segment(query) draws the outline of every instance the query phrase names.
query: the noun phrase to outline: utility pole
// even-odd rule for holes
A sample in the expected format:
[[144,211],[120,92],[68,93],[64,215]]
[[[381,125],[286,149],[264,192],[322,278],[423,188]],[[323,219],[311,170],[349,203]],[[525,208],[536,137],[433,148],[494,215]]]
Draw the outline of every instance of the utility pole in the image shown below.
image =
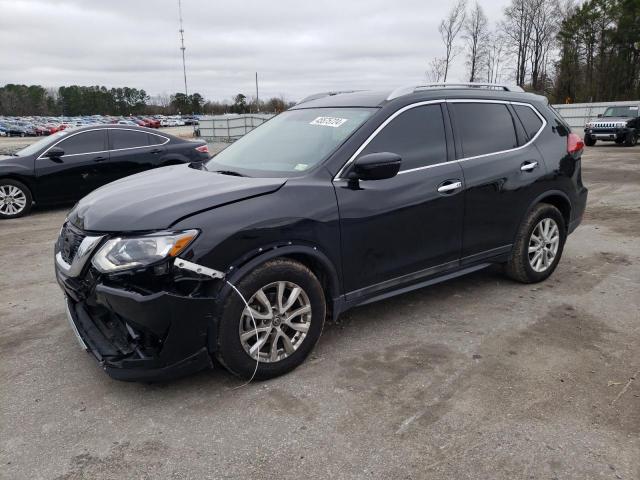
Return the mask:
[[258,74],[256,71],[255,75],[256,91],[256,107],[258,114],[260,110],[259,99],[258,80]]
[[188,97],[186,69],[185,54],[184,35],[183,23],[181,5],[181,0],[178,0],[180,30],[181,46],[183,67],[184,83],[185,96]]

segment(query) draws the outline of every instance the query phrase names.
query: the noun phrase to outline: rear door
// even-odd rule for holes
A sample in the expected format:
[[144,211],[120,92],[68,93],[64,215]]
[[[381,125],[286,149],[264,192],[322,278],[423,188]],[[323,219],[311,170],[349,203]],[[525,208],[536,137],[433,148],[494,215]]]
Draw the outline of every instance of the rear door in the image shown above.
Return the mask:
[[453,159],[450,130],[441,103],[406,107],[389,120],[387,125],[361,148],[356,157],[376,152],[391,152],[402,156],[402,165],[398,175],[390,179],[359,182],[359,188],[350,187],[344,178],[348,173],[348,168],[334,182],[340,210],[344,281],[348,299],[356,300],[397,288],[434,273],[455,267],[458,263],[462,241],[463,203],[463,180],[461,168]]
[[[519,224],[532,201],[544,188],[541,181],[546,173],[545,164],[533,142],[545,121],[528,105],[512,105],[507,102],[490,101],[450,100],[449,105],[456,134],[459,161],[462,167],[466,184],[464,230],[464,238],[462,251],[463,263],[508,252],[513,241]],[[526,132],[513,107],[522,108],[521,116],[527,119],[528,130]]]
[[170,140],[166,137],[158,134],[138,130],[121,128],[108,129],[109,134],[110,156],[109,165],[110,181],[114,180],[159,166],[163,155],[166,150],[165,144]]
[[104,128],[73,133],[53,146],[61,148],[65,153],[59,160],[40,156],[36,161],[35,169],[38,186],[38,198],[44,202],[59,202],[75,200],[85,195],[101,185],[104,173],[101,168],[102,163],[108,160],[107,140]]

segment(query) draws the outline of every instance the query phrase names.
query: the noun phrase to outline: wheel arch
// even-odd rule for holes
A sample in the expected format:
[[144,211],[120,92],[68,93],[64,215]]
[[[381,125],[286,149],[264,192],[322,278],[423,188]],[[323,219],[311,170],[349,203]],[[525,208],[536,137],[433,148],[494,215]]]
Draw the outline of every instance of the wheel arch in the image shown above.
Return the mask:
[[551,190],[540,195],[534,199],[529,206],[523,218],[523,222],[530,210],[540,203],[546,203],[555,206],[562,214],[565,221],[565,226],[568,230],[571,221],[572,205],[571,201],[567,194],[559,190]]
[[0,181],[6,179],[10,179],[19,182],[23,184],[28,188],[31,195],[32,201],[36,202],[37,200],[36,191],[34,187],[35,186],[33,182],[27,178],[19,175],[13,174],[0,174]]
[[[245,256],[234,263],[226,273],[226,279],[234,285],[256,268],[268,261],[278,258],[287,258],[299,262],[311,270],[320,282],[325,293],[328,310],[333,317],[337,316],[340,303],[341,293],[338,271],[327,255],[322,252],[317,246],[302,244],[288,244],[284,245],[272,245],[266,248],[258,249],[258,254]],[[221,297],[225,298],[232,288],[225,284],[221,291]]]

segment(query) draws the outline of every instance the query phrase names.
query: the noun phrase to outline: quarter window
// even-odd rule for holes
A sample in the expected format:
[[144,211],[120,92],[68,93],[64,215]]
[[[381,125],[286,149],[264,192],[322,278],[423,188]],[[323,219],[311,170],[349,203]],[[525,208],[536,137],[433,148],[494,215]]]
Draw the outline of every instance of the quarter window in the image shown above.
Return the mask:
[[412,108],[402,113],[394,119],[378,133],[362,152],[361,156],[366,154],[380,152],[389,152],[397,154],[402,158],[401,170],[407,170],[431,165],[447,161],[446,139],[442,111],[440,105],[435,105],[426,105]]
[[458,134],[461,136],[462,147],[465,157],[470,157],[512,149],[517,147],[517,141],[513,119],[506,105],[495,103],[453,103],[452,106],[454,111]]
[[105,150],[105,136],[103,130],[95,130],[76,134],[64,140],[57,145],[60,148],[64,151],[65,155],[72,155],[89,153],[103,151]]
[[111,142],[111,149],[114,150],[147,146],[149,145],[147,133],[138,131],[130,130],[113,129],[110,130]]
[[530,107],[522,105],[513,105],[517,115],[522,123],[529,139],[530,140],[536,135],[542,126],[542,121],[536,113]]

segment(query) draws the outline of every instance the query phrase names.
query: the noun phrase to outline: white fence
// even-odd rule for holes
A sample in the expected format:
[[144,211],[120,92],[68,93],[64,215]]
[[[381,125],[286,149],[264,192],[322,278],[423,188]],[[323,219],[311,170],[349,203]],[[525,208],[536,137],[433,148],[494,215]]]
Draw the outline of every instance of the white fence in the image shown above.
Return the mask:
[[604,113],[605,109],[610,106],[622,106],[627,105],[636,106],[640,105],[640,100],[635,101],[606,102],[594,103],[559,104],[553,106],[567,122],[575,133],[582,132],[585,125],[589,120],[596,118],[598,114]]
[[201,118],[199,121],[199,132],[201,137],[209,142],[231,142],[236,140],[274,116],[273,114],[262,114],[256,113],[254,114],[243,114],[223,115]]

